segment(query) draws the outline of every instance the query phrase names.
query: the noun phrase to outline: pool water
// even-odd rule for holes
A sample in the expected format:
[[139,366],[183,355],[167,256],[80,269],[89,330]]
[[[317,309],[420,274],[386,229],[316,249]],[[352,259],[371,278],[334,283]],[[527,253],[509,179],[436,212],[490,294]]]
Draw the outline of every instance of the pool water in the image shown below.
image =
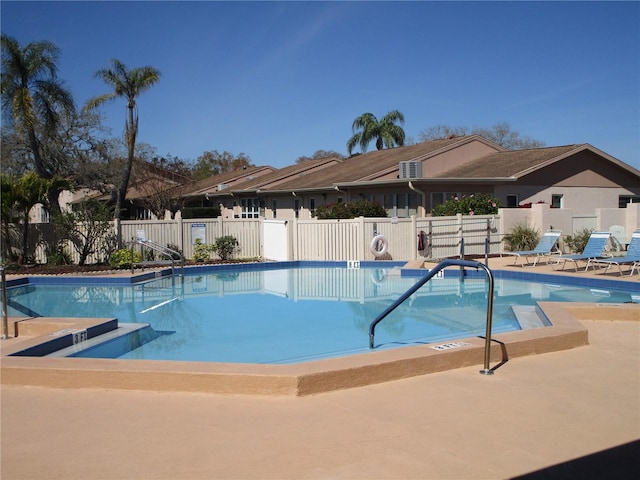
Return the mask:
[[[306,268],[277,269],[212,272],[175,278],[163,278],[136,285],[28,285],[8,289],[9,315],[116,318],[122,323],[149,323],[149,332],[136,335],[127,348],[107,348],[92,348],[79,352],[75,356],[139,359],[244,363],[293,363],[368,351],[368,326],[381,312],[417,281],[417,277],[401,276],[398,270],[361,268]],[[431,280],[378,325],[375,338],[377,350],[484,335],[487,303],[487,281],[482,277],[461,279],[456,275]],[[633,300],[631,292],[593,289],[496,278],[494,287],[493,334],[521,329],[513,310],[514,305],[533,306],[537,301],[626,302]]]

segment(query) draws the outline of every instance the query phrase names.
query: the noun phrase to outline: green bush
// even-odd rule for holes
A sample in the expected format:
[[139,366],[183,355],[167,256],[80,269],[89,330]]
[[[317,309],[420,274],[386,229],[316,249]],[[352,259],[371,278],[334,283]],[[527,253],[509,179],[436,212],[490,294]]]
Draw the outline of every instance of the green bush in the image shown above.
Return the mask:
[[210,259],[211,253],[215,252],[216,247],[215,244],[204,244],[200,239],[196,239],[195,245],[193,251],[193,259],[197,262],[204,262]]
[[215,251],[220,258],[224,261],[230,260],[240,249],[238,240],[233,236],[228,235],[216,239],[215,246]]
[[457,196],[433,208],[431,212],[432,216],[454,216],[458,214],[467,215],[487,215],[496,214],[502,205],[500,201],[485,193],[473,194],[468,196],[464,195],[460,198]]
[[344,202],[325,204],[315,208],[314,216],[319,219],[349,219],[361,217],[372,217],[374,218],[387,217],[387,213],[383,206],[376,202],[372,202],[364,200],[353,202]]
[[540,232],[524,223],[520,223],[515,225],[509,234],[505,235],[504,239],[505,239],[508,245],[508,249],[511,251],[523,251],[534,250],[540,239]]
[[167,248],[176,252],[177,253],[171,253],[173,260],[180,260],[180,257],[183,256],[183,253],[179,246],[174,244],[169,243],[168,245],[167,243]]
[[[109,263],[112,268],[119,269],[123,269],[130,268],[132,264],[131,250],[123,248],[115,251],[110,255],[109,259]],[[133,258],[136,263],[141,261],[141,256],[139,252],[134,252]]]
[[71,255],[65,247],[61,245],[57,245],[54,249],[47,248],[46,251],[47,264],[56,266],[65,265],[70,265],[72,262]]
[[578,232],[573,235],[566,236],[564,242],[569,248],[573,252],[581,253],[584,249],[588,241],[593,230],[586,228]]

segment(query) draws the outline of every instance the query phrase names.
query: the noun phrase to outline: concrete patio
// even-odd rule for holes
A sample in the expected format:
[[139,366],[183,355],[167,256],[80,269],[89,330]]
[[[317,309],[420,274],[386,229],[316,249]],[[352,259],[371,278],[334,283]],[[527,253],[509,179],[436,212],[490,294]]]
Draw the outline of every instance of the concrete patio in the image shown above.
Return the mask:
[[[65,389],[1,385],[1,475],[3,479],[235,479],[244,478],[297,479],[301,478],[402,479],[611,478],[635,478],[640,462],[640,305],[626,305],[624,314],[599,318],[598,309],[576,308],[573,313],[589,330],[589,345],[569,350],[509,359],[490,376],[480,375],[478,365],[379,384],[303,397],[234,395],[94,389]],[[492,259],[492,268],[508,268],[512,259]],[[548,266],[531,269],[542,273]],[[638,274],[631,281],[637,285]]]

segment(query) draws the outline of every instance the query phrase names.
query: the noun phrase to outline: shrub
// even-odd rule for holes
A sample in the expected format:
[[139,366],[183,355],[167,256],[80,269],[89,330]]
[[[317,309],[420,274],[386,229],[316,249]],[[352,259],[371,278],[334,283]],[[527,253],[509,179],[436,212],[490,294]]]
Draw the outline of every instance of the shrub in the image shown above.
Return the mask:
[[457,196],[433,208],[431,212],[432,216],[453,216],[458,214],[467,215],[487,215],[496,214],[502,205],[500,201],[485,193],[473,194],[468,196],[464,195],[460,198]]
[[183,256],[183,253],[179,246],[174,244],[167,244],[167,248],[171,250],[177,252],[175,253],[171,253],[173,260],[180,260],[180,256]]
[[47,264],[56,266],[65,265],[70,265],[72,262],[71,256],[67,249],[62,245],[57,245],[54,249],[47,248],[46,251]]
[[204,244],[200,239],[196,239],[196,240],[193,252],[193,259],[197,262],[204,262],[210,259],[210,254],[215,252],[216,246],[213,244]]
[[585,228],[578,232],[573,235],[566,236],[564,242],[569,248],[572,252],[582,252],[586,245],[593,230],[591,229]]
[[[109,263],[112,268],[119,269],[123,269],[130,268],[132,264],[132,259],[131,250],[123,248],[124,249],[119,249],[112,253],[109,258]],[[136,263],[141,261],[141,256],[139,252],[134,252],[133,258]]]
[[504,238],[508,244],[509,251],[524,251],[533,250],[539,241],[540,239],[540,232],[524,223],[520,223],[515,225],[509,234],[505,235]]
[[215,251],[220,258],[225,261],[232,259],[233,257],[240,249],[238,240],[233,236],[228,235],[216,239],[215,247]]
[[387,213],[383,206],[376,202],[372,202],[364,200],[353,202],[344,202],[325,204],[315,208],[314,216],[319,219],[348,219],[360,217],[387,217]]

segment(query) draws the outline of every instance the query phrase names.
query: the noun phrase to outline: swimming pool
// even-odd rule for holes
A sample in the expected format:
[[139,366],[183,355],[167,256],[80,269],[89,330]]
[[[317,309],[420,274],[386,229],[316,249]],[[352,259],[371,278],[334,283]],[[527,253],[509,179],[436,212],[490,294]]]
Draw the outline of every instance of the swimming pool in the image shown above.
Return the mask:
[[[368,346],[368,328],[374,318],[417,281],[417,274],[405,275],[395,268],[351,268],[307,265],[290,268],[232,268],[201,270],[178,279],[160,278],[134,285],[76,284],[70,278],[63,284],[30,284],[8,289],[9,315],[73,317],[115,317],[121,322],[149,324],[142,334],[130,335],[125,342],[111,342],[111,347],[90,348],[70,353],[76,356],[130,359],[279,364],[296,363],[369,351]],[[484,334],[486,316],[487,290],[485,279],[470,272],[462,282],[455,269],[448,269],[441,278],[434,278],[380,324],[376,338],[377,350],[471,337]],[[535,282],[498,277],[495,283],[493,321],[493,333],[515,331],[522,327],[513,306],[533,308],[538,300],[555,301],[618,303],[634,301],[634,292],[608,288],[592,288],[546,282]],[[540,317],[540,324],[532,326],[543,327],[545,319]]]

